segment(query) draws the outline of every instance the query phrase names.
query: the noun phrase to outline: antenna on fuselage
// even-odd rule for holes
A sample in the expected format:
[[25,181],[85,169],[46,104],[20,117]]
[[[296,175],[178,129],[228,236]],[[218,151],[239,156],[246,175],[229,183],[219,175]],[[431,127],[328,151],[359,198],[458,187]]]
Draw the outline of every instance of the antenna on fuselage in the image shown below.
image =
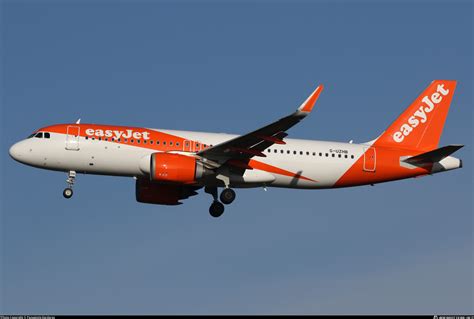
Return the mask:
[[80,124],[81,119],[79,118],[76,122],[76,124]]

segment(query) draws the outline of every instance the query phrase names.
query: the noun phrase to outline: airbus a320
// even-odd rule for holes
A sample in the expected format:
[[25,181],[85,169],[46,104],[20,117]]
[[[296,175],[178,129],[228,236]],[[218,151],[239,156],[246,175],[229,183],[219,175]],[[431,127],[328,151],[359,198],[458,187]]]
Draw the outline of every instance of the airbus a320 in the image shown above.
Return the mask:
[[213,199],[209,209],[211,216],[218,217],[224,213],[224,205],[232,204],[236,197],[235,188],[272,187],[308,189],[338,188],[373,184],[438,173],[462,167],[462,160],[449,156],[464,145],[437,147],[456,86],[456,81],[446,80],[434,80],[387,129],[374,140],[360,144],[287,138],[287,131],[310,114],[323,89],[322,85],[318,86],[304,102],[291,114],[252,132],[241,135],[223,134],[95,124],[73,123],[51,125],[38,129],[27,138],[11,146],[9,153],[12,158],[24,164],[43,169],[67,172],[67,186],[62,193],[65,198],[72,198],[73,186],[78,173],[133,177],[136,181],[135,194],[137,202],[164,205],[179,205],[184,200],[197,194],[198,190],[203,188]]

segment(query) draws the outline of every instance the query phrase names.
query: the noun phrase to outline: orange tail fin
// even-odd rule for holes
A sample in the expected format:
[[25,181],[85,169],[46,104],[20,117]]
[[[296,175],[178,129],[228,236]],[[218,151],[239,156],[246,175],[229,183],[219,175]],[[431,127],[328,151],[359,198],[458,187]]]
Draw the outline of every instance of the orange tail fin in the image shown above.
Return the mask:
[[428,151],[437,148],[438,144],[449,109],[456,85],[456,81],[446,80],[434,80],[426,89],[388,128],[377,140],[377,145],[421,150]]

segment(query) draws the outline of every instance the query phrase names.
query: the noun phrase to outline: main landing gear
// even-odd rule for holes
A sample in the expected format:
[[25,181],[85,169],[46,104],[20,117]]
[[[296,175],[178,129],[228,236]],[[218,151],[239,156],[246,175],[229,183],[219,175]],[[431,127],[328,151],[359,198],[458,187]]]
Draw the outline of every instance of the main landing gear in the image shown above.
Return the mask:
[[235,191],[229,188],[226,188],[221,192],[220,197],[221,202],[227,205],[232,203],[235,199],[236,198],[236,194]]
[[209,212],[211,216],[216,218],[221,216],[223,214],[224,210],[225,209],[223,204],[218,201],[213,201],[209,209]]
[[213,196],[213,202],[209,208],[209,212],[211,216],[216,218],[221,216],[224,212],[224,204],[228,205],[234,201],[236,197],[236,192],[229,188],[226,188],[221,192],[220,197],[221,202],[218,201],[218,192],[217,187],[205,187],[205,192]]
[[73,192],[72,187],[75,181],[76,173],[75,171],[69,171],[67,180],[66,181],[68,185],[68,187],[64,189],[63,194],[63,196],[67,199],[71,198],[73,194]]

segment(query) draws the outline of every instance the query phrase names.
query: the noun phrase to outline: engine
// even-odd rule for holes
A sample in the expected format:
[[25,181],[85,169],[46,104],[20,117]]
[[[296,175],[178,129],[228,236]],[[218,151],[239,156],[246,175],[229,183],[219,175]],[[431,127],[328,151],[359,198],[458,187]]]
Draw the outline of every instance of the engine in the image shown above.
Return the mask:
[[178,200],[185,199],[198,193],[195,190],[199,187],[196,187],[181,185],[161,184],[153,182],[147,179],[137,179],[136,184],[136,199],[138,202],[154,204],[169,205],[179,205],[182,203]]
[[202,163],[198,162],[194,157],[177,154],[163,153],[152,153],[150,160],[150,179],[153,181],[169,183],[190,184],[194,183],[205,175],[211,172],[211,171],[205,168]]

